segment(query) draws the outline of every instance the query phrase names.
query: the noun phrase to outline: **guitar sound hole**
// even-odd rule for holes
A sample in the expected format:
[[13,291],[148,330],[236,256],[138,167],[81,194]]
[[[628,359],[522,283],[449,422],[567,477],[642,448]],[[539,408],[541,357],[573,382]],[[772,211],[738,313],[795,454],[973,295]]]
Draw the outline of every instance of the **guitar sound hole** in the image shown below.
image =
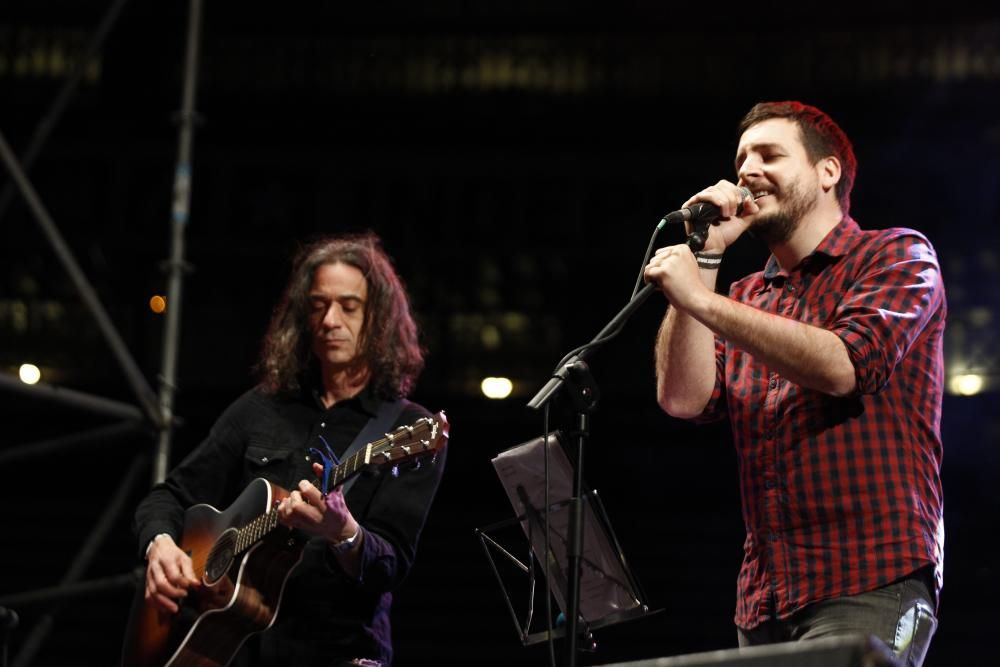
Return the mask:
[[230,528],[221,534],[209,553],[206,564],[205,573],[206,583],[213,584],[226,574],[233,562],[235,555],[235,546],[237,535],[236,529]]

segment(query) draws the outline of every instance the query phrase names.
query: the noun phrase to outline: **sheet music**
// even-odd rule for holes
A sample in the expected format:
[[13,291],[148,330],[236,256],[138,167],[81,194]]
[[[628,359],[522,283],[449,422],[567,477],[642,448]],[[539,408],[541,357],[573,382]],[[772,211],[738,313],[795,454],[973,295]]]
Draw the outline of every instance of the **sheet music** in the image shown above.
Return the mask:
[[[543,442],[548,441],[549,461],[549,521],[551,525],[548,554],[550,587],[561,610],[566,613],[569,525],[569,500],[572,496],[574,472],[555,431],[546,437],[539,437],[502,452],[492,462],[516,513],[537,559],[541,562],[545,550],[542,509],[545,503]],[[588,497],[584,504],[583,543],[581,562],[579,613],[586,622],[594,623],[608,615],[635,608],[641,604],[631,586],[620,557],[614,548]]]

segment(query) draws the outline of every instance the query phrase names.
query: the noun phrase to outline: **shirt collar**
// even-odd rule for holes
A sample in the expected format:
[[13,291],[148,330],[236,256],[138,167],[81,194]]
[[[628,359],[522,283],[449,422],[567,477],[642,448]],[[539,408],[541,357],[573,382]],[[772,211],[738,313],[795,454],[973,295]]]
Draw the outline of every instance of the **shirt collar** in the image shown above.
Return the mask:
[[[329,409],[334,409],[338,406],[352,405],[355,409],[366,413],[370,416],[376,416],[380,404],[380,400],[376,394],[372,384],[369,382],[357,395],[349,399],[337,403]],[[317,385],[313,385],[308,391],[309,397],[309,401],[321,410],[325,411],[326,409],[323,404],[321,388]]]
[[[792,270],[798,270],[822,259],[831,260],[845,255],[856,245],[862,233],[858,224],[849,216],[845,215],[841,221],[826,235],[812,252],[806,257]],[[779,277],[786,277],[788,273],[781,269],[775,257],[771,255],[766,264],[763,274],[764,281],[768,283]]]

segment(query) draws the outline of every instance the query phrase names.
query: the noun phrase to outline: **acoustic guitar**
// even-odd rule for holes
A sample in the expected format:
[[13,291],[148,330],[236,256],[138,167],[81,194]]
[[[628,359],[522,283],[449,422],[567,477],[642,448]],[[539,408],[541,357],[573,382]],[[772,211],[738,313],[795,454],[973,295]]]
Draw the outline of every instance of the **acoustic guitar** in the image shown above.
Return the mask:
[[[249,635],[267,630],[276,620],[286,580],[300,561],[308,536],[279,524],[276,507],[290,492],[260,477],[251,482],[228,508],[222,512],[204,503],[187,509],[179,547],[191,557],[193,568],[203,584],[183,598],[178,613],[164,612],[144,599],[144,586],[139,584],[126,629],[122,660],[123,667],[221,667],[228,664]],[[397,429],[378,441],[371,442],[337,465],[326,467],[323,488],[334,488],[360,472],[381,467],[395,467],[435,456],[447,445],[448,423],[443,411]]]

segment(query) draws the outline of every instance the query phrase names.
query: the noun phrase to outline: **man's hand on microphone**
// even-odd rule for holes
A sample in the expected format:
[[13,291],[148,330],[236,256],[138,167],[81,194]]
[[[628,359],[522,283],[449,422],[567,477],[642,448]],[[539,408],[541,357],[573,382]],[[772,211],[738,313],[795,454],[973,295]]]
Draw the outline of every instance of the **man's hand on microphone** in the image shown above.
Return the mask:
[[686,243],[657,249],[644,271],[644,278],[647,283],[655,284],[664,294],[672,305],[682,310],[688,311],[696,307],[699,301],[713,292],[702,279],[694,254]]
[[[759,211],[759,207],[747,190],[725,180],[721,180],[716,184],[703,190],[690,198],[683,204],[682,209],[699,202],[710,203],[718,207],[722,216],[717,223],[709,226],[709,234],[703,252],[714,253],[721,253],[739,237],[750,225],[742,216],[753,215]],[[688,223],[688,234],[692,231]]]

